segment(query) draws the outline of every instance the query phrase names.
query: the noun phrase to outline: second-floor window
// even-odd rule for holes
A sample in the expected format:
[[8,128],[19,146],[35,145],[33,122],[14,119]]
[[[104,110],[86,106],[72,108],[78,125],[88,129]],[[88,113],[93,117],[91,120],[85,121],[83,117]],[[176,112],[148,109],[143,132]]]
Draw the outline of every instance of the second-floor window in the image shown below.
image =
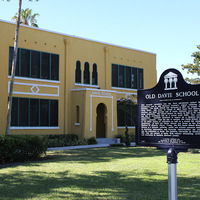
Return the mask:
[[[50,53],[43,52],[31,50],[26,49],[18,48],[17,63],[15,75],[17,76],[30,78],[34,78],[52,80],[59,80],[59,55]],[[10,47],[9,50],[9,75],[11,75],[12,61],[14,51],[14,47]]]
[[89,63],[87,62],[85,62],[84,67],[84,84],[90,84],[90,76]]
[[112,64],[112,87],[126,88],[135,89],[143,89],[143,70],[142,68],[138,68],[127,66],[122,65]]
[[81,65],[80,61],[77,61],[76,64],[75,77],[75,82],[77,83],[81,83]]
[[97,85],[98,83],[98,75],[97,70],[97,66],[94,62],[93,66],[92,79],[92,85]]

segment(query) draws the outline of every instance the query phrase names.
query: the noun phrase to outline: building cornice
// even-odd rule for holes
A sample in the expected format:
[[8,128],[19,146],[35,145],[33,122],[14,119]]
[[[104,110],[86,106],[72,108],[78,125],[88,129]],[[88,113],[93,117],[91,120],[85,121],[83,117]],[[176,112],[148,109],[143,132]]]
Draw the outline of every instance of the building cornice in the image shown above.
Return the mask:
[[[86,38],[73,35],[66,34],[59,32],[49,30],[45,29],[38,28],[34,27],[31,27],[26,25],[20,24],[20,26],[31,29],[38,30],[51,33],[57,34],[69,37],[78,39],[85,40],[92,42],[94,42],[102,44],[111,46],[121,48],[137,51],[150,54],[156,55],[156,53],[154,53],[142,50],[136,49],[129,47],[118,45],[113,44],[109,43],[96,40],[94,40]],[[1,20],[0,18],[0,22],[11,24],[16,24],[16,23],[4,20]]]

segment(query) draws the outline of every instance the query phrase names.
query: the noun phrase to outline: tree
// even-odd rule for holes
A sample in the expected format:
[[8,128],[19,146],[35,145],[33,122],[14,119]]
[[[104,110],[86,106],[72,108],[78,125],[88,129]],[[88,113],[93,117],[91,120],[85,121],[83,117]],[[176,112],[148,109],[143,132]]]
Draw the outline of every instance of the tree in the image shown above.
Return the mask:
[[125,128],[126,128],[125,133],[125,142],[126,146],[130,146],[131,142],[131,140],[130,136],[128,132],[128,125],[136,125],[137,109],[137,104],[135,103],[136,101],[136,96],[132,94],[133,95],[129,95],[124,98],[121,98],[117,103],[118,114],[120,113],[126,117],[126,121]]
[[[27,8],[24,10],[23,8],[21,11],[20,24],[24,24],[29,26],[38,27],[37,22],[37,20],[35,18],[40,15],[38,13],[34,14],[32,14],[32,9]],[[12,18],[13,21],[16,22],[17,22],[18,17],[18,13],[15,13],[17,14],[13,17]]]
[[[13,90],[14,84],[14,80],[16,68],[17,55],[18,47],[18,42],[19,34],[20,24],[21,12],[22,0],[19,0],[18,5],[18,11],[16,25],[15,37],[14,46],[14,50],[12,62],[11,76],[10,87],[8,101],[7,119],[6,130],[5,134],[8,135],[10,135],[11,116],[12,104]],[[11,0],[6,0],[9,1]],[[31,1],[33,0],[28,0]],[[37,1],[39,0],[35,0]]]
[[[181,65],[183,70],[185,70],[186,68],[188,75],[189,73],[194,74],[198,74],[196,75],[200,76],[200,51],[195,51],[197,52],[195,52],[190,56],[194,57],[193,63],[194,64],[190,63],[186,65]],[[200,84],[200,78],[186,78],[185,80],[190,83],[195,84]],[[197,45],[197,48],[200,50],[200,45]]]
[[[117,100],[117,104],[119,112],[124,113],[125,116],[126,114],[126,117],[132,125],[136,125],[137,109],[137,104],[135,103],[136,101],[136,96],[134,95],[128,95],[127,97],[123,98],[121,98],[118,102]],[[128,127],[128,124],[124,124],[127,125]]]

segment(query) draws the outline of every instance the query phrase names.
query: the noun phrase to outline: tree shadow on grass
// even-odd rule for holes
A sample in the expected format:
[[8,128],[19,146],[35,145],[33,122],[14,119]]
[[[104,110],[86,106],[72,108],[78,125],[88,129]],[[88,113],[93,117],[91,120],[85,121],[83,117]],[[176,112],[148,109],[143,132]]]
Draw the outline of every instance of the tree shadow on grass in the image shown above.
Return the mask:
[[[71,171],[56,172],[34,171],[30,171],[24,170],[18,171],[14,170],[6,174],[0,174],[0,199],[30,199],[34,198],[39,199],[85,199],[90,200],[101,199],[152,200],[167,200],[168,190],[167,174],[159,174],[154,171],[157,169],[148,169],[144,172],[136,171],[126,174],[122,172],[110,171],[96,171],[96,173],[87,174],[71,173]],[[101,163],[108,162],[114,159],[154,157],[159,157],[167,155],[161,151],[150,148],[106,148],[102,149],[89,149],[68,151],[50,152],[41,162],[33,162],[21,164],[24,167],[39,166],[45,164],[56,164],[60,162],[68,164],[67,163]],[[181,200],[198,200],[200,195],[200,185],[198,177],[189,178],[183,177],[178,177],[178,193]],[[14,169],[17,166],[13,166]]]
[[[1,180],[0,187],[0,199],[30,199],[34,198],[43,199],[88,199],[86,200],[105,199],[140,200],[166,200],[168,194],[167,178],[162,180],[154,178],[151,172],[145,172],[150,174],[148,179],[141,178],[142,174],[139,172],[133,172],[132,176],[118,172],[106,171],[100,171],[90,175],[76,174],[71,174],[67,171],[56,173],[49,173],[41,172],[35,173],[35,171],[22,171],[20,172],[16,172],[12,174],[8,174],[0,175]],[[179,177],[178,180],[180,183],[179,187],[181,200],[198,200],[200,195],[199,184],[199,179],[195,178],[187,178]],[[162,175],[164,174],[153,174],[155,175]]]
[[[37,165],[38,161],[42,161],[44,163],[55,162],[72,162],[87,163],[94,162],[92,163],[104,162],[108,162],[115,159],[134,158],[155,157],[163,156],[167,155],[163,152],[154,148],[129,147],[107,147],[109,148],[105,148],[83,149],[72,150],[52,151],[47,151],[46,155],[40,158],[35,161],[31,161],[32,165]],[[0,165],[0,168],[15,167],[21,165],[23,165],[30,162],[27,162],[23,163],[13,163]]]
[[[166,155],[165,153],[161,151],[154,148],[147,148],[127,147],[129,148],[123,147],[111,147],[107,148],[103,148],[99,149],[100,148],[88,149],[68,150],[57,152],[47,152],[47,155],[50,154],[56,158],[58,155],[59,161],[63,161],[64,160],[68,162],[70,161],[74,162],[75,161],[82,163],[87,163],[92,161],[93,163],[104,162],[108,162],[112,160],[119,159],[130,158],[134,158],[155,157],[161,157]],[[66,155],[67,157],[69,159],[66,159]]]

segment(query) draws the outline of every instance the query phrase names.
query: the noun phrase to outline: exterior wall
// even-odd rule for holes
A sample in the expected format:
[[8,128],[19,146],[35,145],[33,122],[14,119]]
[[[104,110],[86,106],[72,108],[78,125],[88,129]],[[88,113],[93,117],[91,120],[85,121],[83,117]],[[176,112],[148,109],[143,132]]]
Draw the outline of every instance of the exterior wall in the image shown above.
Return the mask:
[[[64,133],[64,114],[63,110],[64,104],[64,75],[65,71],[64,62],[64,46],[63,37],[53,33],[48,33],[44,31],[28,28],[30,27],[21,26],[20,31],[19,44],[19,48],[22,48],[40,51],[51,53],[55,53],[60,55],[59,81],[52,81],[40,79],[36,79],[15,77],[14,93],[13,96],[16,97],[37,98],[46,99],[59,99],[59,127],[55,128],[43,129],[42,127],[29,129],[29,127],[18,127],[18,129],[11,129],[11,134],[60,134]],[[15,29],[15,25],[10,23],[0,22],[0,36],[1,40],[0,59],[0,70],[1,68],[0,78],[4,87],[2,87],[1,94],[2,96],[0,105],[1,115],[3,119],[1,120],[1,128],[0,133],[3,134],[5,133],[6,125],[7,102],[8,96],[8,83],[10,80],[10,76],[8,75],[9,57],[9,46],[13,46],[14,42]],[[40,90],[39,92],[34,94],[31,90],[32,86],[37,86]]]
[[[19,40],[19,48],[27,49],[50,53],[59,54],[59,81],[15,77],[14,97],[20,97],[46,99],[55,99],[59,101],[58,127],[18,127],[11,130],[11,134],[63,134],[74,133],[83,138],[96,137],[96,131],[97,106],[103,102],[106,108],[105,118],[106,126],[106,137],[112,138],[117,134],[124,134],[125,127],[117,127],[117,100],[124,98],[131,94],[137,95],[137,89],[129,89],[112,87],[112,64],[115,64],[143,68],[144,72],[144,88],[152,88],[156,83],[156,55],[151,53],[141,51],[112,45],[57,33],[49,32],[44,30],[21,26]],[[1,90],[0,109],[1,114],[0,125],[0,134],[4,134],[6,127],[6,119],[8,92],[8,84],[11,78],[8,74],[9,58],[9,46],[13,46],[14,42],[15,28],[15,24],[0,21],[0,36],[1,40],[0,57],[0,70],[1,68],[0,78],[2,86]],[[90,79],[90,84],[83,84],[84,65],[85,61],[89,63]],[[81,77],[82,83],[75,83],[76,61],[80,61],[82,74]],[[98,78],[98,85],[91,85],[93,67],[94,62],[97,66]],[[76,123],[76,106],[79,105],[79,123]],[[130,127],[130,133],[135,131],[135,127]],[[39,92],[31,91],[36,89],[39,88]]]

